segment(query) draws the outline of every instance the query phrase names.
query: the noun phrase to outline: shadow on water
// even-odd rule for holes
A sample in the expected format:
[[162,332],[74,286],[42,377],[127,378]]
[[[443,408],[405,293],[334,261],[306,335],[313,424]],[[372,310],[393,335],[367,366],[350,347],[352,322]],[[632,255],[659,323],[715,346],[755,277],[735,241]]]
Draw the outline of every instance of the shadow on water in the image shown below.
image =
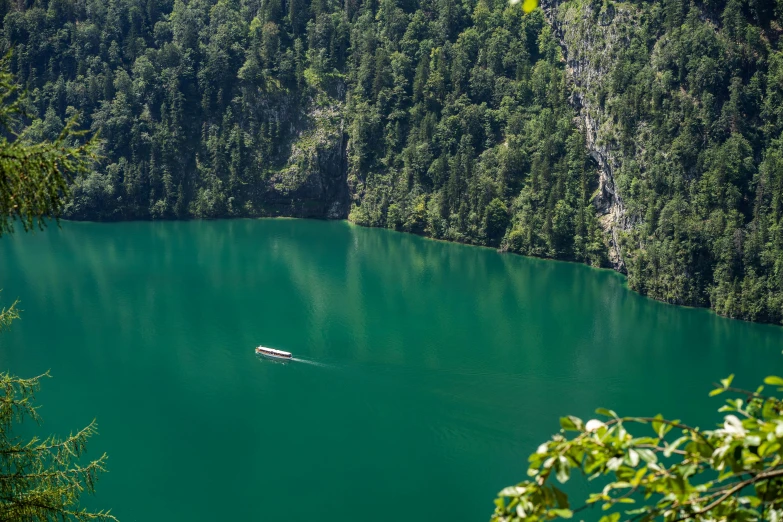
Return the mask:
[[277,365],[284,366],[288,365],[292,360],[278,358],[268,357],[261,355],[255,355],[256,359],[265,364],[273,364]]

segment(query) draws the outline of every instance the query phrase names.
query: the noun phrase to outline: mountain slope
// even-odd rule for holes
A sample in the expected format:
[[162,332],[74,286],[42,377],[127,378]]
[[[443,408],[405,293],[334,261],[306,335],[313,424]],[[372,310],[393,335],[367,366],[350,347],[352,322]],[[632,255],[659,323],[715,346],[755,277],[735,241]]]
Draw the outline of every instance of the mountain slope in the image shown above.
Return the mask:
[[573,84],[571,98],[579,109],[589,148],[601,167],[601,191],[597,201],[605,228],[612,233],[615,265],[627,270],[630,287],[654,298],[684,304],[712,307],[722,314],[745,319],[780,322],[783,311],[783,239],[781,225],[783,118],[783,56],[780,49],[782,3],[729,0],[691,6],[682,2],[544,2],[544,6],[564,47]]
[[779,49],[783,3],[759,0],[634,2],[551,0],[527,14],[520,4],[483,0],[191,0],[30,0],[3,7],[2,43],[13,50],[12,69],[31,91],[37,133],[51,137],[73,113],[105,139],[105,161],[89,176],[76,182],[69,216],[79,219],[142,219],[283,215],[350,219],[362,225],[394,228],[449,240],[488,245],[523,254],[576,260],[626,271],[632,289],[669,302],[712,307],[724,315],[779,323],[783,318],[783,243],[781,220],[783,185],[783,58]]

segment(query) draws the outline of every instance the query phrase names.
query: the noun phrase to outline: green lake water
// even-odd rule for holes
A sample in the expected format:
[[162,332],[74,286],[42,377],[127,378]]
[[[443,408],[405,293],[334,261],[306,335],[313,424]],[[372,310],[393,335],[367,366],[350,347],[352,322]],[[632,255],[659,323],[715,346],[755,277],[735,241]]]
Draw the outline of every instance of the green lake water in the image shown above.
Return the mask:
[[[92,454],[109,453],[108,471],[88,505],[109,508],[123,521],[471,521],[488,519],[496,491],[525,477],[526,455],[558,427],[558,417],[568,413],[587,417],[599,405],[638,415],[661,413],[706,426],[716,423],[719,400],[706,397],[713,381],[736,372],[738,385],[753,386],[765,375],[783,371],[783,328],[722,319],[705,310],[681,308],[652,301],[629,291],[620,275],[575,264],[532,259],[338,222],[290,220],[240,220],[108,224],[64,223],[62,229],[0,238],[1,303],[21,298],[22,319],[0,337],[0,368],[25,377],[52,370],[39,395],[44,422],[39,433],[69,433],[97,417],[100,434],[91,441]],[[252,349],[259,344],[290,351],[299,359],[284,365],[255,357]]]

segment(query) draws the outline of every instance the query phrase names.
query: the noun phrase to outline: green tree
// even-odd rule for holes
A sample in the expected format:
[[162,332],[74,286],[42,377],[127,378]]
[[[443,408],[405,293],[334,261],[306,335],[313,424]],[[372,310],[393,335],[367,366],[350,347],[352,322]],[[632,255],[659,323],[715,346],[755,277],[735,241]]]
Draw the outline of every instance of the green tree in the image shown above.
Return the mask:
[[495,198],[487,205],[486,218],[486,228],[487,236],[495,242],[505,231],[509,221],[508,211],[504,202],[500,198]]
[[[0,520],[19,522],[46,520],[117,520],[106,511],[94,512],[78,507],[82,492],[93,492],[96,478],[104,469],[106,454],[83,465],[81,461],[89,438],[96,433],[96,422],[65,438],[55,437],[24,439],[15,433],[16,425],[27,419],[40,421],[34,401],[34,394],[46,374],[29,379],[24,379],[0,372]],[[46,225],[48,220],[60,217],[68,192],[68,183],[77,173],[87,172],[96,156],[96,139],[83,141],[83,133],[76,131],[76,118],[71,119],[51,142],[34,140],[35,129],[21,127],[22,108],[26,100],[7,71],[7,59],[0,64],[0,122],[6,131],[0,138],[0,235],[13,232],[15,223],[20,223],[25,230]],[[0,309],[0,331],[7,329],[19,315],[16,302],[8,308]]]
[[[39,387],[40,379],[48,374],[29,379],[22,379],[3,372],[0,376],[0,464],[0,520],[19,522],[47,520],[117,520],[109,512],[103,511],[94,512],[79,508],[79,498],[84,491],[93,492],[97,475],[105,470],[106,453],[82,466],[79,461],[85,451],[88,439],[96,433],[96,425],[94,421],[76,433],[65,438],[51,436],[43,440],[36,438],[25,440],[14,434],[15,425],[21,423],[28,418],[38,422],[39,418],[34,403],[34,393]],[[8,325],[16,315],[15,307],[0,312],[0,324]]]
[[53,140],[37,140],[34,126],[22,127],[23,108],[26,98],[19,90],[8,70],[8,55],[0,63],[0,125],[4,131],[0,136],[0,236],[14,231],[14,223],[20,223],[25,231],[37,226],[42,229],[48,219],[58,219],[63,210],[68,192],[68,183],[76,174],[88,172],[96,155],[97,142],[95,138],[85,141],[81,139],[85,132],[75,130],[79,121],[74,116],[65,124]]
[[[610,410],[600,409],[595,411],[602,419],[583,420],[572,416],[561,418],[561,431],[544,443],[529,458],[528,480],[501,490],[492,521],[533,521],[569,518],[586,509],[600,506],[603,511],[602,522],[663,520],[667,522],[693,520],[778,521],[783,514],[783,400],[764,392],[764,386],[748,391],[731,387],[733,376],[728,376],[711,392],[711,396],[727,393],[733,394],[718,411],[726,415],[718,429],[706,430],[658,415],[654,417],[622,417]],[[557,485],[568,482],[575,471],[601,484],[578,505]],[[783,377],[769,376],[764,383],[783,392]]]

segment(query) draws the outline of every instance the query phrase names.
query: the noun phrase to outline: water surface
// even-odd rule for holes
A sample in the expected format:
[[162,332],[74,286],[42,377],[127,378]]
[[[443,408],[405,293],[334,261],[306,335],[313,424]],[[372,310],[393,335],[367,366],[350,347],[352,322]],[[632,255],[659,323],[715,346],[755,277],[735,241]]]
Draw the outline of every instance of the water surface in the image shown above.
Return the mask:
[[[52,370],[39,395],[44,432],[68,433],[97,418],[101,434],[90,443],[94,453],[109,452],[109,473],[102,477],[90,505],[109,507],[123,521],[217,520],[358,521],[486,521],[498,489],[525,477],[526,455],[558,427],[558,416],[569,413],[587,417],[597,405],[639,415],[662,413],[709,426],[720,401],[706,397],[713,381],[736,372],[738,385],[754,386],[763,375],[782,371],[783,328],[722,319],[705,310],[668,306],[630,292],[619,275],[574,264],[532,259],[336,222],[289,220],[240,220],[109,224],[65,223],[62,229],[0,239],[0,303],[20,297],[24,317],[0,337],[0,368],[25,376]],[[293,352],[301,360],[282,364],[256,358],[252,349],[258,343]]]

